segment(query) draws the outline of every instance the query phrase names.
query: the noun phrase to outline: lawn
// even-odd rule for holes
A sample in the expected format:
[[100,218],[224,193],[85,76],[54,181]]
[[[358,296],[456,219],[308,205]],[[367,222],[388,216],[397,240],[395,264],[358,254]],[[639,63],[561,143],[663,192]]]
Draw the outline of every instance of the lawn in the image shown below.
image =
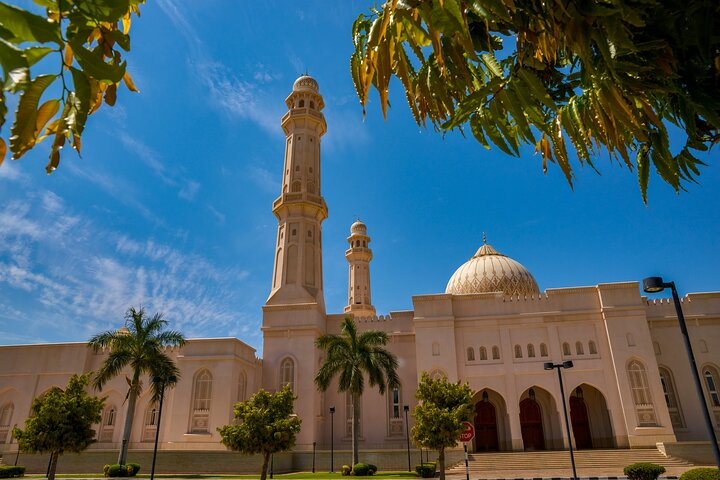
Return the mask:
[[[163,479],[173,478],[184,479],[205,479],[210,480],[215,479],[228,480],[239,479],[256,480],[261,477],[258,475],[222,475],[200,474],[156,474],[154,478]],[[344,477],[339,473],[329,473],[325,472],[321,473],[299,472],[300,473],[275,474],[272,478],[283,479],[305,479],[309,480],[336,479],[343,479]],[[364,477],[370,479],[414,479],[418,478],[416,474],[405,471],[400,472],[396,471],[390,471],[388,472],[379,472],[371,477]],[[57,474],[55,478],[101,478],[102,474]],[[47,478],[43,475],[27,475],[23,478]],[[150,474],[139,474],[134,478],[149,478]],[[130,480],[134,477],[127,477]]]

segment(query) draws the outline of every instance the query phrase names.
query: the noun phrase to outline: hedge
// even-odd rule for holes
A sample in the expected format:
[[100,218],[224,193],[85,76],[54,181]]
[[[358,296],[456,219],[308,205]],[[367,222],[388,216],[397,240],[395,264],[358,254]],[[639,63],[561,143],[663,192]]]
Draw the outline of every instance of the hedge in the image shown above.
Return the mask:
[[422,463],[415,466],[415,472],[423,478],[433,478],[435,474],[436,470],[436,462],[429,462],[427,463]]
[[378,468],[374,465],[365,463],[356,463],[353,468],[351,474],[355,476],[370,476],[375,474]]
[[109,464],[105,465],[103,469],[103,473],[105,477],[133,477],[137,474],[141,467],[138,463],[129,463],[124,465],[116,464]]
[[720,469],[716,468],[694,468],[683,473],[679,478],[679,480],[720,480]]
[[627,476],[629,480],[657,480],[660,474],[664,473],[666,470],[663,466],[651,463],[636,463],[626,466],[623,471],[626,476]]
[[22,466],[0,466],[0,478],[5,478],[20,477],[24,476],[25,471],[26,467]]

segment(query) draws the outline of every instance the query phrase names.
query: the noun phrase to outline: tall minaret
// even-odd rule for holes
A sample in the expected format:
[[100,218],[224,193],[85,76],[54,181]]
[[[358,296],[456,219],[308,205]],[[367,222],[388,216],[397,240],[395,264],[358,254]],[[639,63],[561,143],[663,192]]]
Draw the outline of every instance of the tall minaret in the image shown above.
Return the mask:
[[320,189],[320,140],[326,131],[326,123],[322,111],[324,105],[317,82],[307,74],[296,80],[286,102],[288,109],[280,121],[286,137],[281,195],[273,202],[272,210],[278,221],[273,276],[270,294],[263,308],[263,354],[262,387],[272,393],[289,384],[298,400],[295,404],[295,412],[302,420],[302,428],[296,439],[296,449],[308,450],[321,439],[327,413],[322,402],[322,396],[315,387],[314,376],[321,361],[321,351],[315,347],[315,340],[327,331],[322,276],[321,223],[328,217],[328,210]]
[[286,138],[284,164],[281,195],[273,202],[273,211],[279,222],[277,236],[272,286],[267,305],[280,305],[317,303],[323,312],[325,308],[323,295],[322,270],[321,224],[328,216],[327,206],[320,192],[320,140],[327,130],[325,118],[321,112],[324,107],[323,99],[319,92],[318,82],[306,74],[295,80],[291,94],[285,99],[289,111],[283,116],[281,122]]
[[348,304],[344,309],[344,313],[350,313],[357,317],[373,316],[377,313],[371,301],[371,297],[369,263],[372,259],[372,251],[368,246],[370,238],[367,234],[367,229],[365,224],[358,219],[350,228],[351,235],[347,238],[350,247],[346,252],[345,256],[349,263]]

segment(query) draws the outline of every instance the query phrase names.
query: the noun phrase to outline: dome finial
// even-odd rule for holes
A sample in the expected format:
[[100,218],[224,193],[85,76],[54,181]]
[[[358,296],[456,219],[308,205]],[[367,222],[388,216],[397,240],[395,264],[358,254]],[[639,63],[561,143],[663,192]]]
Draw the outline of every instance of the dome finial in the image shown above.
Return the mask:
[[486,245],[487,243],[487,239],[486,232],[483,232],[483,245]]

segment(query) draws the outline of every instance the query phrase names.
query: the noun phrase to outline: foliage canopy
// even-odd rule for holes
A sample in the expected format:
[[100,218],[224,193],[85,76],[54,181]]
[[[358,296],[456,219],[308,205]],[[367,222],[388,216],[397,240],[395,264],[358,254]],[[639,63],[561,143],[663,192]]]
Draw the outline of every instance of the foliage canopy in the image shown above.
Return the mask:
[[473,414],[472,391],[467,384],[449,382],[446,378],[433,379],[427,372],[423,372],[416,393],[418,404],[413,411],[414,424],[412,428],[412,438],[414,443],[426,448],[438,450],[439,454],[439,467],[441,478],[444,478],[445,464],[444,450],[457,445],[459,436],[463,429],[462,422],[470,420]]
[[[10,132],[9,145],[13,159],[18,159],[47,137],[53,137],[49,160],[46,169],[48,175],[59,166],[60,151],[67,141],[80,155],[82,135],[88,115],[94,113],[104,103],[111,106],[115,104],[119,85],[122,81],[129,90],[138,92],[122,58],[122,51],[130,51],[131,14],[139,15],[139,5],[145,0],[32,0],[45,10],[45,17],[0,1],[0,65],[2,72],[2,88],[0,92],[0,129],[5,122],[7,112],[6,93],[19,95],[18,105]],[[30,69],[43,59],[41,70],[50,71],[51,62],[56,61],[57,69],[33,77]],[[8,143],[0,136],[0,165],[6,156]]]
[[[442,131],[468,127],[476,139],[488,149],[492,143],[507,154],[519,156],[521,144],[531,144],[542,154],[544,172],[549,161],[558,163],[571,185],[574,176],[569,154],[574,150],[580,163],[595,168],[594,157],[603,150],[632,169],[636,168],[641,192],[645,201],[651,163],[663,180],[677,191],[699,174],[697,151],[706,151],[720,140],[720,3],[703,0],[552,0],[544,2],[529,0],[389,0],[380,8],[358,18],[352,28],[355,49],[351,57],[351,73],[361,104],[365,107],[371,85],[377,89],[383,114],[387,113],[389,84],[392,77],[399,78],[415,121],[422,126],[429,122]],[[684,144],[676,155],[671,152],[667,125],[674,124],[684,133]]]
[[89,383],[90,374],[79,376],[74,374],[70,379],[65,390],[53,388],[44,395],[33,400],[29,417],[24,430],[17,428],[13,429],[13,435],[17,440],[21,451],[29,453],[48,453],[52,454],[49,479],[54,480],[58,456],[66,451],[80,453],[95,441],[95,432],[91,426],[101,421],[101,413],[105,399],[93,397],[86,393],[85,388]]
[[384,332],[376,330],[369,330],[358,335],[357,326],[351,317],[346,317],[341,323],[341,335],[327,334],[323,335],[316,340],[316,347],[326,352],[326,357],[315,378],[316,385],[322,392],[328,389],[333,378],[338,375],[338,392],[348,392],[351,396],[353,410],[352,415],[352,435],[353,465],[359,463],[358,439],[359,435],[359,400],[364,391],[365,375],[367,375],[371,387],[377,386],[380,393],[384,395],[386,387],[392,389],[401,385],[397,371],[398,364],[396,356],[384,348],[388,341],[388,335]]
[[122,445],[117,464],[126,465],[127,452],[134,414],[136,401],[142,390],[141,375],[164,378],[175,377],[175,380],[162,383],[152,383],[153,393],[152,402],[159,400],[162,390],[166,386],[172,387],[180,377],[179,369],[165,351],[166,347],[182,347],[185,343],[185,338],[180,332],[172,330],[164,330],[168,323],[159,312],[148,318],[144,309],[131,307],[125,314],[125,327],[100,333],[90,339],[89,345],[96,353],[105,350],[109,350],[108,355],[93,379],[93,386],[99,391],[109,381],[120,374],[129,367],[133,378],[126,378],[129,387],[127,395],[128,407],[124,429]]
[[223,444],[230,449],[246,454],[263,454],[263,461],[261,480],[266,479],[269,460],[271,454],[291,449],[295,443],[296,435],[300,432],[301,420],[293,412],[294,394],[287,384],[282,390],[276,393],[269,393],[262,388],[248,400],[236,404],[234,409],[236,425],[226,425],[218,429]]

